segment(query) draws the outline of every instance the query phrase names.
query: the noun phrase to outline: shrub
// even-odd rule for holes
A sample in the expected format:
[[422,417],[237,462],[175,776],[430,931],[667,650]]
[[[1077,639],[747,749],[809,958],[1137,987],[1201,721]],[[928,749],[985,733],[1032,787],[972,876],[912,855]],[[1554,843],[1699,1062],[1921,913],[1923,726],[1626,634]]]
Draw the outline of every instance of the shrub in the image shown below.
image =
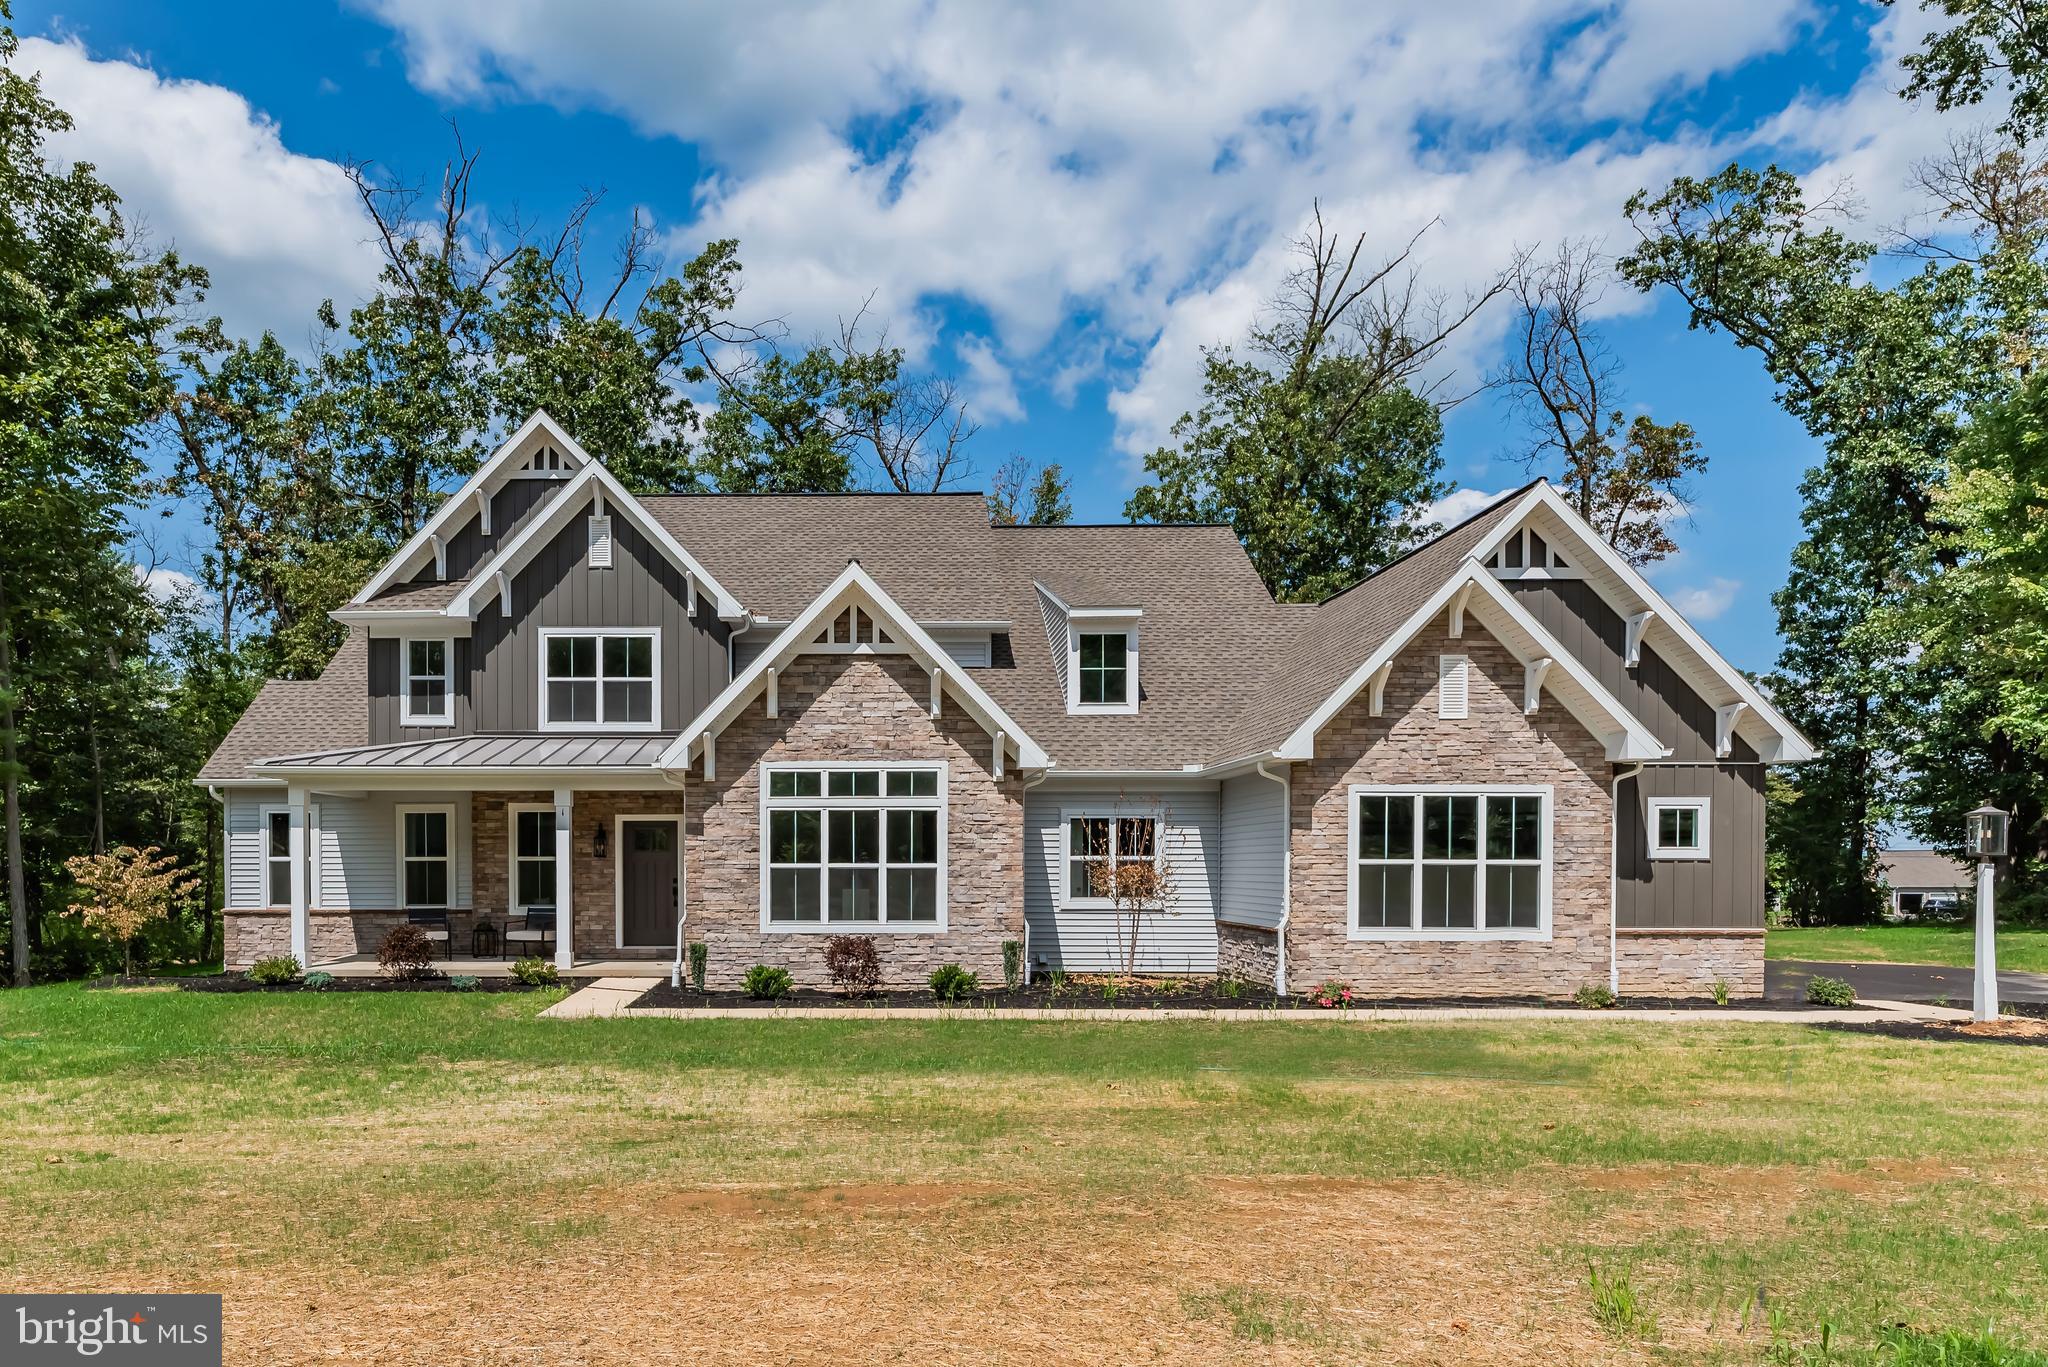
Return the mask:
[[1644,1305],[1639,1294],[1632,1285],[1630,1271],[1625,1268],[1604,1276],[1598,1267],[1588,1264],[1588,1287],[1596,1320],[1603,1328],[1620,1337],[1654,1337],[1657,1331],[1657,1321]]
[[1105,1005],[1113,1005],[1120,994],[1120,988],[1118,982],[1113,978],[1104,978],[1100,984],[1100,994]]
[[704,941],[691,942],[688,949],[689,976],[694,990],[700,993],[704,991],[708,959],[708,946]]
[[1854,1007],[1856,999],[1853,987],[1845,980],[1824,976],[1815,976],[1808,981],[1805,997],[1809,1003],[1835,1008]]
[[757,963],[748,969],[743,979],[743,988],[749,997],[758,1000],[777,1000],[787,995],[793,989],[792,977],[786,969]]
[[1352,989],[1348,983],[1337,981],[1327,981],[1306,993],[1306,1000],[1313,1005],[1328,1009],[1348,1009],[1353,999]]
[[453,990],[460,992],[468,992],[477,990],[480,985],[480,978],[475,975],[460,974],[450,977],[450,985]]
[[824,955],[827,972],[834,983],[851,995],[870,995],[880,984],[882,973],[880,959],[874,937],[866,935],[837,935],[826,938]]
[[296,958],[290,955],[265,957],[254,962],[246,973],[250,981],[265,985],[278,985],[291,982],[300,975],[301,966]]
[[978,991],[978,976],[956,963],[950,963],[941,966],[933,971],[928,980],[933,996],[941,1001],[957,1002],[965,999]]
[[304,986],[308,989],[317,991],[331,986],[334,981],[334,974],[323,970],[315,970],[305,974],[303,981]]
[[542,956],[529,956],[518,959],[512,964],[510,972],[514,980],[527,986],[540,986],[553,985],[559,981],[559,974],[553,962]]
[[1603,984],[1589,983],[1576,990],[1573,999],[1583,1009],[1606,1009],[1614,1007],[1618,1001],[1612,990]]
[[434,944],[419,927],[403,923],[389,932],[378,948],[379,967],[387,974],[404,981],[422,980],[433,976]]
[[1004,982],[1007,989],[1014,991],[1021,985],[1023,974],[1023,946],[1020,940],[1004,940],[1002,944]]
[[1730,1004],[1732,994],[1730,986],[1725,980],[1716,979],[1711,986],[1712,999],[1717,1006],[1725,1007]]

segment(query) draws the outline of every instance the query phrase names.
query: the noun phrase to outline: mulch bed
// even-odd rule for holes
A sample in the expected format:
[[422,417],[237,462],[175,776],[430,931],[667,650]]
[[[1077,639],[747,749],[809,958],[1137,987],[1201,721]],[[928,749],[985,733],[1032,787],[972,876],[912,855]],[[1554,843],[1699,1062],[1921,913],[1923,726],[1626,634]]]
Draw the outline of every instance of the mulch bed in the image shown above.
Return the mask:
[[[1057,989],[1043,982],[1015,989],[984,990],[959,1003],[940,1003],[927,991],[901,989],[857,998],[818,989],[798,989],[777,1000],[756,1000],[737,990],[697,992],[687,985],[676,989],[658,980],[627,1008],[820,1009],[828,1010],[977,1008],[1087,1010],[1278,1010],[1332,1013],[1297,997],[1277,997],[1268,989],[1246,988],[1234,998],[1222,995],[1210,979],[1160,983],[1119,981],[1114,999],[1107,998],[1101,980],[1079,979]],[[1396,997],[1368,998],[1354,996],[1349,1009],[1532,1007],[1567,1012],[1588,1011],[1567,997]],[[1801,1010],[1818,1009],[1801,1002],[1738,1001],[1723,1009],[1707,999],[1630,997],[1619,1004],[1626,1008],[1696,1010],[1710,1012],[1768,1005],[1773,1009]]]
[[2048,1046],[2048,1002],[2009,1002],[2002,1004],[2000,1020],[1990,1022],[1882,1022],[1829,1024],[1825,1028],[1906,1039],[2036,1046]]
[[457,989],[446,975],[411,981],[380,977],[336,977],[322,987],[309,987],[302,979],[280,984],[259,984],[238,973],[203,976],[173,977],[105,977],[86,984],[91,988],[144,987],[173,987],[185,991],[211,993],[301,993],[392,992],[531,992],[541,988],[500,977],[480,977],[474,986]]

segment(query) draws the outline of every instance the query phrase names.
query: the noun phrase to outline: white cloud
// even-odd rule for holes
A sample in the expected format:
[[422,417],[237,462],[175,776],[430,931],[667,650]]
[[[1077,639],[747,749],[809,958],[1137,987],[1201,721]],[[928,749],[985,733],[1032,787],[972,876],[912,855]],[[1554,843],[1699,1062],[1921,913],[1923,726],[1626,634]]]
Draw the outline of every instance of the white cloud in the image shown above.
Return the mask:
[[1733,602],[1741,587],[1740,581],[1723,577],[1712,577],[1704,584],[1681,587],[1670,590],[1666,596],[1674,608],[1687,619],[1696,622],[1712,621],[1724,615]]
[[209,597],[193,577],[181,571],[163,566],[148,568],[135,563],[131,568],[137,582],[143,585],[152,599],[161,604],[170,605],[183,601],[200,602],[208,601]]
[[955,345],[955,351],[965,368],[966,405],[971,416],[978,422],[1021,422],[1027,414],[1018,393],[1013,375],[986,338],[970,337]]
[[373,285],[378,263],[365,218],[339,165],[289,151],[276,124],[232,90],[195,81],[167,79],[134,61],[96,60],[79,41],[24,37],[14,66],[41,74],[46,95],[72,115],[75,127],[51,139],[52,150],[63,158],[91,162],[123,198],[123,212],[158,248],[175,246],[186,260],[208,267],[214,282],[207,307],[223,316],[232,333],[274,329],[288,346],[301,347],[309,335],[314,307],[326,296],[349,302]]
[[1418,521],[1425,523],[1437,523],[1447,528],[1464,521],[1501,499],[1508,491],[1488,492],[1472,488],[1460,488],[1427,507],[1419,516]]

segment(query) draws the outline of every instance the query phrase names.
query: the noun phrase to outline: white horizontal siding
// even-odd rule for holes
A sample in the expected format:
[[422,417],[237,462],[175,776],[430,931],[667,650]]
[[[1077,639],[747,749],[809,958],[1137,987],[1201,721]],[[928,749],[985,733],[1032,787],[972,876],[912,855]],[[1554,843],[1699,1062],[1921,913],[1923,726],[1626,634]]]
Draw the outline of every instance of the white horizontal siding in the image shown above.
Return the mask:
[[[398,907],[397,862],[397,808],[401,805],[453,805],[454,817],[451,829],[451,899],[456,906],[469,907],[472,898],[470,800],[467,793],[373,794],[352,799],[321,794],[312,806],[310,840],[314,855],[311,906],[329,910],[389,910]],[[264,807],[285,805],[285,793],[281,790],[257,793],[231,789],[228,799],[227,832],[228,906],[251,909],[265,905],[263,836],[260,813]]]
[[1159,793],[1135,793],[1101,789],[1057,789],[1044,784],[1028,793],[1025,810],[1025,904],[1032,960],[1054,970],[1091,972],[1120,970],[1124,964],[1118,936],[1129,936],[1129,923],[1110,908],[1064,906],[1062,811],[1071,808],[1142,811],[1160,809],[1166,819],[1161,839],[1174,876],[1174,895],[1168,912],[1143,917],[1139,925],[1136,970],[1159,973],[1212,973],[1216,966],[1216,890],[1219,879],[1219,794],[1214,784]]
[[1221,788],[1221,869],[1217,915],[1220,920],[1251,926],[1278,928],[1285,896],[1286,790],[1279,784],[1255,773],[1225,781]]

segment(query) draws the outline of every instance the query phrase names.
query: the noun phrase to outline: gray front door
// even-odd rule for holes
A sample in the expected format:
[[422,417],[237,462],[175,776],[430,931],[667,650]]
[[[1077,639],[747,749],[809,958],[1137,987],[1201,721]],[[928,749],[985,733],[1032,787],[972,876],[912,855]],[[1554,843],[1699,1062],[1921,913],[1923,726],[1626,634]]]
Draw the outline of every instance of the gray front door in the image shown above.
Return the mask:
[[680,863],[676,823],[670,820],[627,820],[622,823],[620,870],[623,893],[622,945],[636,947],[672,944],[678,907]]

